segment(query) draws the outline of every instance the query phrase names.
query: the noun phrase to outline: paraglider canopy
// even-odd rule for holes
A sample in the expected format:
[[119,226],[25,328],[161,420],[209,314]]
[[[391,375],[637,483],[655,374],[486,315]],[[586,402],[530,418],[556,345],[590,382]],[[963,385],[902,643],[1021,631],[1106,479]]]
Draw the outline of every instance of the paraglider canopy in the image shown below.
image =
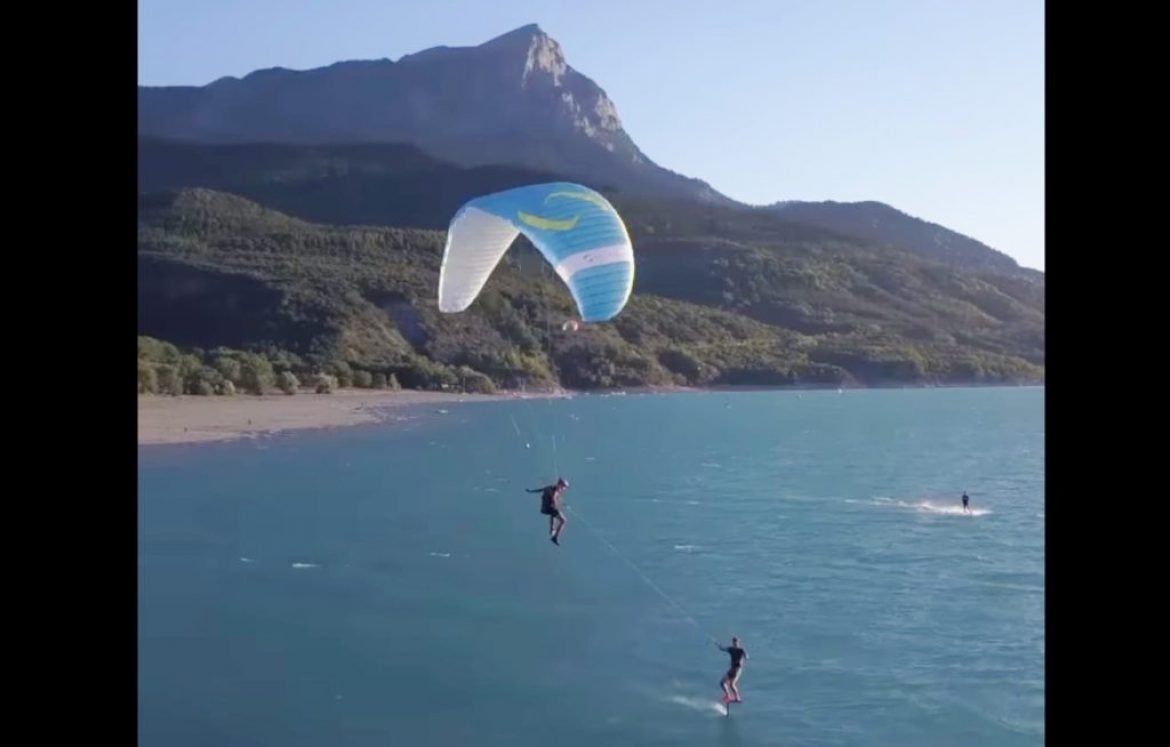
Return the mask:
[[609,321],[623,309],[632,291],[634,272],[633,250],[626,227],[612,205],[599,193],[575,183],[558,182],[525,186],[472,199],[459,209],[449,225],[438,285],[438,308],[446,313],[463,311],[470,306],[515,238],[522,232],[549,262],[570,291],[583,322]]

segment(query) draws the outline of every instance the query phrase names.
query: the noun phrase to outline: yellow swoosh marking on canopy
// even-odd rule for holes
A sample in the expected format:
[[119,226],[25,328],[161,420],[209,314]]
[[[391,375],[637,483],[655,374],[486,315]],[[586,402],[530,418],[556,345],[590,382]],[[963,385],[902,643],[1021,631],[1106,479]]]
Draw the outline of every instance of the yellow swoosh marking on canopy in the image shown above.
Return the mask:
[[538,228],[555,231],[565,231],[573,229],[578,221],[579,215],[567,220],[559,220],[551,219],[527,213],[523,211],[518,211],[517,214],[519,219],[526,224]]
[[604,198],[594,194],[583,192],[575,192],[561,191],[550,193],[545,199],[546,202],[554,197],[564,197],[583,200],[590,202],[606,210],[613,210]]

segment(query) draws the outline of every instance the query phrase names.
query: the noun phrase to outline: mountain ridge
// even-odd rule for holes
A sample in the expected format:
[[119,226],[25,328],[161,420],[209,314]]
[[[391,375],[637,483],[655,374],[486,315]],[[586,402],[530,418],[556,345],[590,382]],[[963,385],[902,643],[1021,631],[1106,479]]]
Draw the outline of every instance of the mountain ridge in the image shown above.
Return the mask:
[[358,142],[409,142],[442,159],[468,166],[508,163],[543,170],[566,171],[619,181],[641,191],[662,191],[692,199],[727,204],[734,202],[703,181],[672,172],[649,159],[623,129],[615,104],[598,84],[569,65],[558,43],[533,23],[472,47],[433,47],[397,60],[351,60],[301,71],[273,67],[238,78],[226,77],[204,86],[139,86],[139,133],[156,137],[214,143],[277,142],[303,144]]
[[792,201],[752,207],[724,195],[702,180],[680,174],[649,159],[624,129],[615,104],[595,81],[570,66],[559,43],[535,24],[526,24],[474,46],[433,46],[397,59],[345,60],[301,71],[277,66],[253,71],[241,77],[225,76],[202,86],[139,86],[139,133],[152,138],[211,144],[285,144],[289,145],[410,144],[436,159],[465,167],[511,167],[536,173],[572,175],[592,187],[777,213],[870,243],[895,244],[946,261],[1040,275],[979,241],[892,208],[882,215],[871,216],[873,200],[856,203]]

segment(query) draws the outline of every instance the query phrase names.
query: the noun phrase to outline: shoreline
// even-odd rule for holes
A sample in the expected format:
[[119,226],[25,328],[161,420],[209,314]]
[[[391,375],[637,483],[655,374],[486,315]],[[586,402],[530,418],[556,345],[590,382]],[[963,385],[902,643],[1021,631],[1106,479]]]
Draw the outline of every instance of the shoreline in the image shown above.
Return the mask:
[[300,393],[293,395],[175,396],[139,395],[137,403],[137,446],[208,443],[263,437],[291,431],[392,423],[396,411],[430,405],[560,398],[570,396],[564,392],[472,394],[407,390],[391,391],[348,389],[328,394]]
[[391,391],[348,389],[329,394],[301,393],[294,395],[179,396],[139,395],[137,406],[137,446],[209,443],[263,437],[291,431],[394,423],[396,411],[430,405],[568,398],[579,396],[631,396],[678,393],[719,393],[763,391],[853,390],[896,388],[1013,388],[1043,384],[976,384],[963,385],[850,387],[820,386],[789,386],[635,387],[609,391],[575,391],[562,389],[530,392],[511,391],[493,394],[471,394],[410,390]]

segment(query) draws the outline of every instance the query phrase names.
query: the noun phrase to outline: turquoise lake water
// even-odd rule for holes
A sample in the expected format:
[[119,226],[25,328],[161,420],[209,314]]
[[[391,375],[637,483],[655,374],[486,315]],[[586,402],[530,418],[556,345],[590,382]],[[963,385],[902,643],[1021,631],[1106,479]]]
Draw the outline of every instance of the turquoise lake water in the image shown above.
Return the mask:
[[[469,404],[420,408],[409,422],[212,445],[140,448],[139,529],[139,729],[141,745],[799,745],[1042,745],[1044,741],[1044,390],[1040,388],[794,392],[719,392]],[[568,521],[560,548],[550,544],[538,497],[522,492],[552,481],[559,472],[570,480]],[[724,717],[718,683],[728,663],[707,636],[726,642],[737,634],[750,655],[740,683],[744,701]],[[963,514],[957,497],[966,489],[974,512]]]

